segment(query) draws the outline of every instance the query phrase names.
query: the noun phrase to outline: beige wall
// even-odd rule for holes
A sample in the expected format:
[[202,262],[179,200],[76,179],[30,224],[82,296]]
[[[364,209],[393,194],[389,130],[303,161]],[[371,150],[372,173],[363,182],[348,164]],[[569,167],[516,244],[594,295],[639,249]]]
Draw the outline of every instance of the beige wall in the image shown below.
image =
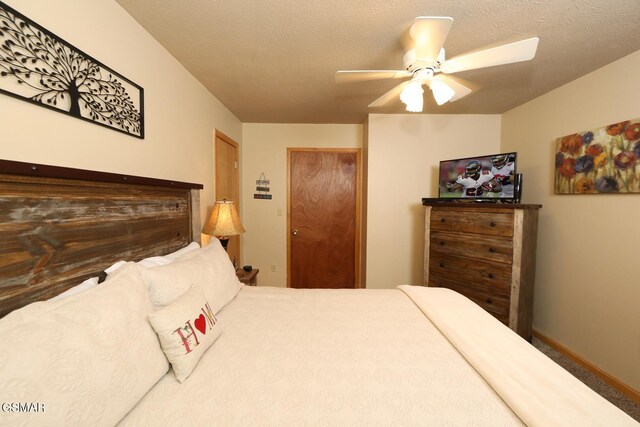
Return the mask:
[[500,115],[369,115],[367,148],[368,162],[367,203],[367,288],[390,288],[403,284],[421,284],[423,280],[424,230],[424,209],[421,203],[422,197],[436,197],[439,160],[487,154],[499,151],[501,119]]
[[[243,141],[241,145],[242,171],[242,185],[243,190],[241,211],[242,219],[246,232],[242,237],[242,262],[260,269],[258,281],[260,285],[286,286],[287,259],[286,261],[287,223],[287,147],[358,148],[362,147],[363,125],[281,124],[258,124],[248,123],[242,125]],[[256,187],[255,182],[263,172],[270,181],[272,200],[260,200],[252,198]],[[271,266],[275,266],[275,272],[271,272]]]
[[6,0],[6,3],[83,51],[144,88],[146,138],[142,140],[16,99],[0,94],[0,120],[1,124],[0,157],[4,159],[39,163],[200,183],[206,185],[201,194],[201,214],[205,213],[213,203],[213,135],[215,127],[240,142],[242,135],[241,123],[197,81],[129,15],[113,0],[92,0],[90,7],[81,2],[70,0],[32,0],[27,2],[18,0]]
[[640,117],[640,91],[637,81],[640,70],[640,51],[503,114],[502,150],[518,150],[520,170],[524,173],[524,203],[542,203],[539,225],[534,312],[534,328],[557,341],[635,389],[640,391],[640,276],[638,272],[640,195],[553,195],[555,138],[621,121]]

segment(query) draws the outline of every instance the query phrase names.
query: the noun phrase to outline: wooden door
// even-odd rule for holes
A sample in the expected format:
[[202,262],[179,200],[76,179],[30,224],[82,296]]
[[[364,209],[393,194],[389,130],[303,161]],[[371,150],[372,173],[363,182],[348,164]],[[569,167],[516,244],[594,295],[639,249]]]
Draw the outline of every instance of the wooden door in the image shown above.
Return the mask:
[[296,288],[354,288],[359,286],[359,271],[360,149],[303,149],[289,148],[288,156],[288,286]]
[[[225,200],[234,201],[240,214],[239,195],[239,177],[238,144],[230,138],[216,130],[215,139],[215,200]],[[240,264],[240,236],[232,236],[229,240],[227,251],[231,260],[236,259]]]

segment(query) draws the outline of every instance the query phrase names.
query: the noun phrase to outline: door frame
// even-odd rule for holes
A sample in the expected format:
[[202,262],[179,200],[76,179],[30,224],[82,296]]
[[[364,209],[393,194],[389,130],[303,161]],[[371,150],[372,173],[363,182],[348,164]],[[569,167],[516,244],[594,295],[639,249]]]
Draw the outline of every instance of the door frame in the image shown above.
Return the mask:
[[[237,142],[217,129],[215,129],[214,138],[214,194],[214,203],[219,200],[219,190],[218,185],[222,180],[224,175],[223,171],[221,171],[216,167],[217,159],[217,140],[219,139],[235,148],[236,152],[236,157],[235,161],[237,165],[234,170],[235,178],[236,182],[235,189],[238,195],[238,200],[234,200],[239,215],[242,217],[241,203],[240,167],[240,148]],[[240,266],[241,264],[242,249],[241,246],[241,237],[240,234],[237,238],[238,257],[237,261]]]
[[287,225],[286,229],[287,249],[287,288],[291,287],[291,156],[292,152],[319,152],[342,153],[356,153],[356,171],[355,230],[354,255],[355,259],[354,282],[354,288],[361,288],[360,277],[360,272],[361,262],[360,258],[361,250],[361,205],[362,183],[361,179],[362,157],[362,148],[319,148],[297,147],[287,147]]

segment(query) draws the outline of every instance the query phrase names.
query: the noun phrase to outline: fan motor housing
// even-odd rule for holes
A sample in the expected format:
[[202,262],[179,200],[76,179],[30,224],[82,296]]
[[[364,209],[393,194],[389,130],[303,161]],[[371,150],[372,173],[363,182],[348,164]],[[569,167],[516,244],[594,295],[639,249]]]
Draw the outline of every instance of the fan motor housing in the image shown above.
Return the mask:
[[435,71],[439,70],[440,62],[436,60],[434,61],[418,61],[416,58],[415,49],[411,49],[404,55],[403,60],[403,65],[406,70],[413,72],[417,70],[425,68],[429,68]]

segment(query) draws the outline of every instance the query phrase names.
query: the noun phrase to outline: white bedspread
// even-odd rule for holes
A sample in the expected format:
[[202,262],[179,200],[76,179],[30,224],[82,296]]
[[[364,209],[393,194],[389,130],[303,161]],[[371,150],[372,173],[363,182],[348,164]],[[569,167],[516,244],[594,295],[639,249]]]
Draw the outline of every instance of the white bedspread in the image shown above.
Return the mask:
[[637,422],[589,388],[539,351],[532,351],[531,345],[505,327],[474,303],[457,293],[445,288],[426,288],[411,286],[400,286],[457,349],[500,395],[527,426],[603,426],[638,426]]
[[452,346],[406,295],[400,290],[302,290],[260,287],[244,287],[235,299],[219,313],[223,334],[202,358],[192,375],[181,385],[170,371],[120,423],[127,426],[160,425],[263,426],[420,426],[501,426],[522,425],[520,420],[486,382]]

